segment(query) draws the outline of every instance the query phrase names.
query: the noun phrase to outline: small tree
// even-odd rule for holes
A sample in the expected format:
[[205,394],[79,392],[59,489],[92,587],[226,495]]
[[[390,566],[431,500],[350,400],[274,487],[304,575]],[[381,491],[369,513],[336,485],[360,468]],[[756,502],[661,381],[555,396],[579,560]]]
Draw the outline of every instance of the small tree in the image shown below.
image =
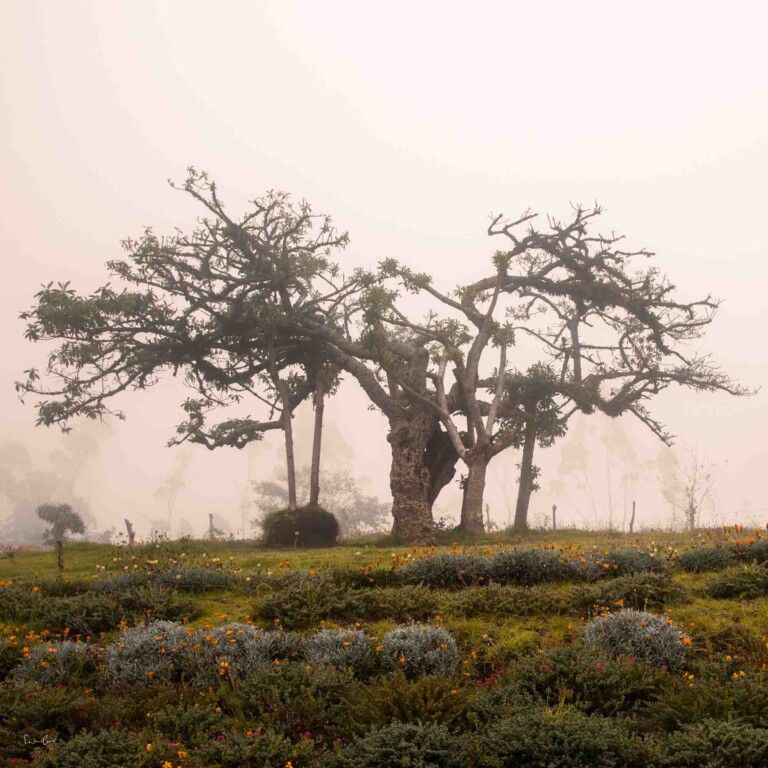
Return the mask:
[[67,533],[81,534],[85,532],[84,522],[79,514],[75,512],[69,504],[45,504],[37,507],[36,514],[42,520],[50,524],[50,528],[46,529],[43,535],[43,539],[46,544],[52,545],[65,542],[67,538]]
[[43,535],[44,542],[55,547],[57,554],[57,560],[58,578],[61,579],[64,570],[63,547],[68,533],[81,534],[85,533],[85,525],[79,514],[75,512],[69,504],[45,504],[37,508],[36,513],[41,520],[50,524],[50,528],[46,529]]

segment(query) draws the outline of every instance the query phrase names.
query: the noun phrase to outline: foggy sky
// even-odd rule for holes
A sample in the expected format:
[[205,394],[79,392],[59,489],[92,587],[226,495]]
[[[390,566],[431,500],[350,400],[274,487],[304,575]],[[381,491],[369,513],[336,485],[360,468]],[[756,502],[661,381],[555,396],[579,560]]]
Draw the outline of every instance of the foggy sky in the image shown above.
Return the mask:
[[[0,312],[0,424],[4,433],[45,457],[62,437],[32,428],[33,410],[19,405],[11,383],[42,358],[43,349],[25,343],[18,317],[42,282],[66,279],[85,292],[105,281],[104,261],[120,256],[119,241],[151,224],[158,232],[191,224],[200,210],[165,184],[192,164],[210,171],[231,211],[272,187],[306,198],[351,234],[344,269],[394,256],[435,275],[437,284],[447,289],[486,274],[495,244],[484,235],[490,212],[515,215],[528,207],[565,216],[572,201],[605,205],[601,230],[613,229],[657,253],[657,263],[688,297],[711,291],[725,301],[704,346],[741,382],[756,387],[766,379],[768,240],[765,227],[768,168],[768,60],[764,39],[768,15],[765,3],[484,3],[218,2],[43,2],[4,0],[0,22],[2,191]],[[672,391],[652,407],[678,439],[718,464],[717,500],[724,519],[768,518],[766,482],[768,403],[764,390],[750,399]],[[105,525],[127,514],[162,515],[155,491],[174,468],[172,450],[164,447],[180,414],[181,388],[171,381],[121,399],[127,418],[103,442],[91,510]],[[195,449],[188,483],[179,500],[191,522],[202,527],[210,510],[236,519],[249,459],[241,452]],[[385,496],[389,455],[383,422],[351,382],[328,406],[327,413],[353,448],[351,462]],[[488,500],[498,521],[507,519],[501,493],[518,459],[510,453],[489,476]],[[557,447],[542,457],[544,492],[531,510],[540,512],[561,460]],[[625,426],[641,457],[657,454],[656,439],[629,423]],[[647,487],[648,520],[667,514]],[[261,451],[255,477],[271,474],[270,451]],[[456,489],[439,504],[450,513]]]

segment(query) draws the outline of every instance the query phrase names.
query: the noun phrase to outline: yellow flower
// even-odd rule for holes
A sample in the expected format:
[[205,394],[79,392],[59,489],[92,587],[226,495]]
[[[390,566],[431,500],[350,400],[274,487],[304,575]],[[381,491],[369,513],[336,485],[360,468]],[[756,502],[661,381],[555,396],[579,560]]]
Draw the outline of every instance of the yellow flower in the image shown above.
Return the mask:
[[152,743],[147,743],[145,746],[145,748],[147,752],[151,752],[153,749],[153,747]]
[[177,752],[178,758],[182,759],[186,758],[188,753],[184,750],[182,749]]
[[172,763],[171,762],[166,760],[167,761],[163,761],[162,766],[162,768],[174,768]]
[[684,636],[681,641],[685,646],[689,646],[693,643],[692,642],[691,638],[687,636]]

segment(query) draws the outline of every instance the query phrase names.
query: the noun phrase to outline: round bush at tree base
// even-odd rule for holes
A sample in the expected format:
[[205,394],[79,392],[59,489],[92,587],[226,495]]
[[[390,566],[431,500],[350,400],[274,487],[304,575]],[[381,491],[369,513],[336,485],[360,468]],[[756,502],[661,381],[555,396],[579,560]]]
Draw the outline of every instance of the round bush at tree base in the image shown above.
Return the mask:
[[340,531],[338,522],[334,515],[320,507],[306,506],[293,511],[282,510],[269,513],[262,522],[264,545],[272,547],[330,547],[336,544]]
[[449,731],[445,726],[435,723],[410,723],[394,722],[381,728],[374,729],[362,737],[356,739],[337,756],[329,761],[329,768],[464,768],[467,764],[464,758],[465,749],[460,738]]
[[414,624],[389,631],[382,639],[380,649],[382,664],[392,671],[400,670],[408,677],[414,677],[419,675],[438,674],[450,676],[456,673],[459,663],[459,657],[455,639],[443,628],[419,624]]
[[674,670],[681,668],[685,661],[685,636],[662,617],[647,612],[628,609],[594,618],[584,627],[584,644],[586,648],[593,648],[611,655],[631,657],[642,663]]

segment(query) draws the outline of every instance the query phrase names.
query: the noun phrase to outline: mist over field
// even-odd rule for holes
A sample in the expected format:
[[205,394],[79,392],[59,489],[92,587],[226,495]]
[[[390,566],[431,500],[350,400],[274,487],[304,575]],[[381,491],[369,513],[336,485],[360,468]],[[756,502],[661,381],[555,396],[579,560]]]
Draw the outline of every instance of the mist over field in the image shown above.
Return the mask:
[[[490,213],[516,217],[526,209],[567,218],[572,203],[604,205],[599,231],[626,233],[630,247],[647,247],[685,299],[710,293],[724,301],[700,348],[743,385],[757,389],[768,377],[764,329],[768,328],[768,242],[765,231],[765,179],[768,172],[768,79],[763,40],[768,14],[761,4],[720,5],[644,3],[641,11],[599,2],[583,8],[556,2],[556,25],[549,5],[479,7],[470,13],[435,3],[392,5],[375,17],[365,4],[268,2],[250,4],[94,3],[17,2],[3,8],[0,131],[3,173],[0,248],[5,275],[0,286],[0,530],[11,541],[36,541],[41,531],[33,509],[48,501],[66,501],[82,512],[92,536],[117,529],[128,516],[142,539],[157,530],[202,536],[213,513],[220,529],[237,537],[254,535],[250,522],[262,513],[255,483],[278,480],[285,460],[279,431],[244,449],[165,446],[182,417],[183,384],[169,376],[147,391],[124,393],[117,404],[127,420],[76,421],[70,434],[35,426],[33,409],[20,403],[12,384],[44,359],[45,349],[27,343],[20,315],[42,284],[62,280],[87,293],[106,281],[105,261],[120,257],[120,241],[151,226],[160,234],[191,226],[200,211],[165,183],[168,177],[181,182],[190,163],[210,172],[233,214],[270,188],[307,199],[351,236],[341,261],[346,272],[393,256],[434,277],[435,286],[447,291],[485,275],[497,244],[486,235]],[[711,469],[711,488],[701,508],[701,525],[768,524],[767,396],[763,388],[750,398],[669,389],[653,401],[652,412],[677,438],[670,450],[633,417],[576,416],[563,440],[537,452],[541,489],[532,495],[529,524],[549,526],[554,503],[559,526],[625,529],[634,500],[637,527],[683,527],[681,484],[694,457]],[[388,503],[390,458],[386,421],[348,375],[327,405],[322,472],[351,474],[368,495]],[[485,499],[492,523],[506,528],[514,513],[520,452],[508,449],[490,463]],[[295,417],[297,467],[309,466],[313,409],[305,402]],[[462,500],[456,477],[437,499],[433,516],[457,523]],[[531,362],[524,343],[510,348],[510,362],[521,370]],[[430,305],[413,298],[414,314]]]

